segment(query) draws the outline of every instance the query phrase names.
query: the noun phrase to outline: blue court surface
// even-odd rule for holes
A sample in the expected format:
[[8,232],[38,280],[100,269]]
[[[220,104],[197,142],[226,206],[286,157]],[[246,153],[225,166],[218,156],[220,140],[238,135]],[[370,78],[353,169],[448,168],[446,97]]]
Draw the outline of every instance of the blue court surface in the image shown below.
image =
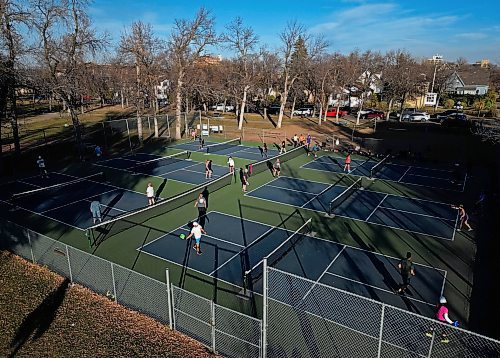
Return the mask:
[[[462,173],[452,169],[440,169],[396,164],[384,162],[374,170],[374,178],[408,184],[448,190],[463,191],[464,189],[466,178]],[[303,168],[328,172],[343,173],[345,157],[329,156],[322,156],[302,166]],[[379,162],[371,160],[352,160],[351,165],[351,175],[370,177],[370,170]]]
[[[223,147],[219,150],[215,149],[210,151],[209,154],[213,154],[227,156],[231,156],[239,158],[248,159],[254,161],[260,161],[264,158],[260,151],[258,147],[253,147],[241,145],[236,145],[228,147]],[[186,150],[194,152],[206,152],[206,147],[212,145],[221,144],[216,142],[205,142],[205,147],[200,149],[198,141],[193,141],[175,145],[171,148],[182,150]],[[269,146],[268,151],[268,158],[271,158],[279,154],[279,151],[275,149],[271,149],[271,146]]]
[[429,236],[446,240],[453,240],[457,221],[457,211],[451,208],[448,204],[387,194],[363,189],[346,191],[346,186],[323,183],[288,177],[280,177],[247,193],[248,196],[265,200],[326,213],[330,213],[334,216],[345,217],[369,223]]
[[[201,242],[202,255],[197,255],[192,248],[194,241],[180,239],[179,234],[189,234],[189,226],[185,225],[137,249],[142,252],[211,276],[215,279],[239,286],[244,284],[243,276],[247,269],[261,263],[262,259],[286,242],[286,246],[281,249],[278,255],[271,255],[268,261],[270,266],[310,279],[313,283],[309,288],[309,293],[323,285],[332,286],[370,298],[426,315],[432,315],[434,308],[434,301],[443,291],[447,272],[424,265],[415,264],[416,273],[405,297],[395,293],[401,281],[397,266],[399,259],[352,247],[307,235],[299,234],[299,239],[287,241],[292,232],[257,222],[213,211],[208,213],[205,228],[208,234],[203,236]],[[251,288],[257,292],[262,292],[261,268],[252,272],[253,284]]]
[[[205,163],[194,161],[187,159],[181,159],[163,160],[161,156],[147,153],[137,153],[133,155],[103,160],[93,164],[97,166],[127,171],[136,174],[143,174],[149,176],[154,176],[197,185],[208,182],[205,176]],[[228,168],[213,164],[212,169],[213,171],[212,180],[216,179],[228,172]]]
[[35,193],[11,199],[12,194],[20,193],[40,188],[49,187],[53,185],[71,182],[80,178],[52,171],[47,179],[37,176],[26,178],[0,186],[1,195],[0,200],[7,207],[11,215],[15,215],[17,209],[22,209],[67,225],[80,230],[84,230],[93,224],[90,208],[91,201],[98,200],[101,204],[101,212],[103,221],[111,219],[126,212],[147,206],[147,199],[146,195],[114,186],[107,183],[96,181],[91,179],[79,181],[74,183],[35,192]]

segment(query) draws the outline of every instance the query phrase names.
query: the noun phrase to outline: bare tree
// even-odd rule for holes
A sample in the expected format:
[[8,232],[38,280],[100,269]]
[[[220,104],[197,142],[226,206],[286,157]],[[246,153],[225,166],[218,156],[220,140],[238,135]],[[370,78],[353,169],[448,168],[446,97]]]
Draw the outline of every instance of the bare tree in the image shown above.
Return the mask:
[[176,130],[175,135],[176,139],[181,139],[181,120],[182,94],[187,68],[195,64],[195,60],[202,54],[206,47],[217,43],[219,39],[216,36],[214,28],[214,19],[206,9],[202,7],[197,13],[193,20],[175,19],[174,28],[169,43],[169,53],[172,57],[172,62],[173,72],[176,78],[175,98],[176,108]]
[[63,101],[67,107],[71,117],[80,156],[82,156],[81,130],[77,110],[82,94],[84,79],[87,75],[87,63],[91,55],[95,55],[96,51],[102,49],[106,42],[104,37],[98,37],[95,31],[91,26],[91,22],[86,13],[87,2],[83,0],[33,0],[32,4],[33,26],[37,31],[40,41],[40,47],[37,53],[40,63],[43,68],[46,80],[54,91]]
[[250,90],[255,68],[252,64],[253,55],[252,52],[257,43],[258,39],[250,27],[245,27],[241,18],[238,17],[226,26],[226,32],[222,38],[228,45],[228,47],[236,52],[235,67],[236,68],[235,75],[239,77],[240,86],[242,87],[242,95],[239,114],[238,128],[241,130],[243,125],[244,113],[247,100],[248,91]]
[[270,100],[269,91],[276,88],[278,84],[280,75],[280,61],[276,54],[264,48],[260,49],[259,59],[256,64],[256,81],[259,88],[257,94],[260,99],[261,105],[263,108],[263,117],[267,119],[267,108],[269,105]]

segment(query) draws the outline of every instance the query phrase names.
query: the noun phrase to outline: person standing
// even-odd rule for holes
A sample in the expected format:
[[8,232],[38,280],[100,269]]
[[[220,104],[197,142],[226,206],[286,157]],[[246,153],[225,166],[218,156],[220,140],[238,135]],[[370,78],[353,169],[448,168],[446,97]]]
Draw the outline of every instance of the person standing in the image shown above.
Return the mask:
[[259,151],[262,158],[264,157],[264,151],[262,147],[260,146],[258,146]]
[[348,153],[345,159],[344,172],[347,171],[347,173],[350,173],[351,171],[351,155],[352,154]]
[[191,133],[193,141],[195,142],[196,140],[196,135],[197,137],[196,130],[197,129],[193,129]]
[[286,142],[283,140],[281,144],[280,150],[279,154],[283,154],[286,153]]
[[149,182],[147,186],[146,193],[148,200],[148,206],[154,205],[155,203],[155,195],[153,186],[151,182]]
[[99,159],[102,155],[102,150],[100,146],[98,145],[96,145],[95,148],[95,154],[97,159]]
[[[436,310],[435,317],[438,321],[450,324],[456,327],[460,326],[459,325],[458,321],[452,321],[449,317],[449,311],[447,307],[446,308],[447,301],[445,297],[441,295],[439,302],[436,306]],[[441,335],[441,343],[449,343],[449,339],[447,337],[446,333],[442,332]],[[429,331],[424,334],[429,337],[432,337],[434,329],[435,328],[431,328]]]
[[292,139],[293,143],[293,147],[296,148],[298,146],[299,136],[298,138],[297,134],[294,134],[293,138]]
[[306,141],[307,149],[309,150],[312,140],[312,138],[310,134],[308,132],[307,138],[306,136]]
[[227,162],[229,169],[229,173],[234,173],[234,168],[235,164],[233,159],[230,155],[228,158],[228,162]]
[[208,159],[205,162],[205,173],[206,179],[210,179],[211,178],[213,173],[212,166],[212,160]]
[[193,222],[192,225],[193,225],[190,233],[186,238],[186,240],[189,240],[193,235],[195,239],[195,244],[193,247],[194,250],[196,250],[197,254],[201,256],[202,252],[200,246],[202,235],[202,233],[207,234],[206,232],[201,225],[200,226],[198,222]]
[[265,158],[269,157],[268,156],[268,148],[266,143],[263,143],[263,153]]
[[280,175],[280,168],[281,166],[279,158],[277,158],[276,161],[273,166],[273,176],[275,177],[279,177]]
[[199,196],[194,205],[198,210],[198,222],[202,227],[205,225],[205,221],[207,209],[207,202],[204,196],[203,197],[203,193],[199,193]]
[[[319,146],[316,142],[312,148],[312,152],[314,156],[315,160],[317,158],[317,154],[320,150]],[[308,154],[309,156],[309,151]]]
[[406,291],[410,283],[410,278],[415,275],[415,271],[413,267],[412,257],[411,252],[407,252],[406,257],[406,258],[401,259],[399,263],[398,264],[398,268],[400,272],[402,279],[402,283],[399,288],[397,292],[399,294],[404,294]]
[[240,177],[242,185],[242,190],[245,194],[247,191],[247,187],[249,183],[248,180],[248,170],[246,167],[245,169],[241,168],[240,170],[241,172]]
[[94,225],[97,221],[102,222],[101,208],[100,210],[101,205],[99,201],[95,200],[91,202],[90,206],[90,210],[92,215]]
[[41,155],[39,155],[37,161],[37,165],[39,169],[40,174],[42,178],[47,178],[49,177],[48,174],[46,167],[45,162]]
[[299,137],[299,143],[301,146],[305,144],[305,138],[303,134],[301,133]]
[[457,231],[461,231],[464,225],[468,228],[468,231],[472,231],[473,230],[468,222],[469,217],[463,205],[464,204],[461,204],[457,206],[451,205],[452,208],[458,210],[460,223],[459,228],[458,226]]

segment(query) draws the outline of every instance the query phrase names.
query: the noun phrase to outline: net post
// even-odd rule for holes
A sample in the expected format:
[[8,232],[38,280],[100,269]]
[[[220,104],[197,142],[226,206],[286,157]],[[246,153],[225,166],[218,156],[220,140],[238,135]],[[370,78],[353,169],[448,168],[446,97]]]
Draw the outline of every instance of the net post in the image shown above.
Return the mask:
[[268,315],[268,267],[267,256],[263,260],[263,301],[262,324],[262,337],[261,341],[262,347],[262,357],[265,358],[267,357],[267,337]]
[[168,310],[169,326],[171,330],[173,329],[172,314],[172,310],[171,289],[170,283],[169,270],[167,267],[165,271],[166,280],[167,298]]

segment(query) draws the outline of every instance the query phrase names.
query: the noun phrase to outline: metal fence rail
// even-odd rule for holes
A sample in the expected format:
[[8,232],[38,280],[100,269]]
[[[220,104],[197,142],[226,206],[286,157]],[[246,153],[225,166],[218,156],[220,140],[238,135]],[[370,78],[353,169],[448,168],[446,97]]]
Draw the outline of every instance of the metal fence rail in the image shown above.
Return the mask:
[[257,319],[229,309],[170,284],[168,269],[165,274],[166,281],[162,282],[55,240],[4,219],[0,219],[1,249],[6,248],[18,255],[32,262],[44,265],[68,279],[73,283],[78,283],[127,307],[145,314],[199,341],[220,354],[229,357],[261,357],[261,321]]

